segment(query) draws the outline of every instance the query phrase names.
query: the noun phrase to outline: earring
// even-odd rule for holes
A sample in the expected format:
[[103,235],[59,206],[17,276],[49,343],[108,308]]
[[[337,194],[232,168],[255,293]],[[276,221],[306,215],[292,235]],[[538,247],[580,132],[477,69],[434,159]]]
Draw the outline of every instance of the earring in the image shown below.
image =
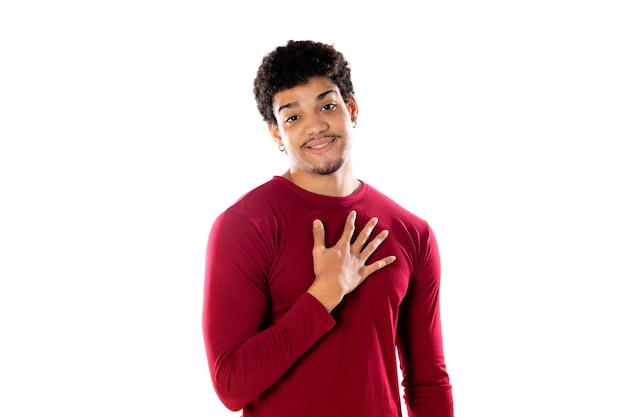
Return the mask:
[[356,128],[357,124],[357,120],[355,119],[353,122],[353,128]]
[[279,150],[280,152],[284,152],[285,151],[285,147],[283,145],[279,145]]

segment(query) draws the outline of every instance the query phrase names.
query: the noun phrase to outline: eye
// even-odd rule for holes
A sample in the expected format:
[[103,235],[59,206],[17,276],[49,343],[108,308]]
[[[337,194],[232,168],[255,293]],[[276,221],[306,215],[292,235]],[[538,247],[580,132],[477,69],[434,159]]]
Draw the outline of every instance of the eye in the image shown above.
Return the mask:
[[331,111],[335,109],[337,107],[335,103],[329,103],[322,106],[322,110],[327,111]]
[[291,116],[286,119],[285,118],[285,123],[287,123],[287,124],[295,122],[298,118],[298,116],[294,115],[292,116]]

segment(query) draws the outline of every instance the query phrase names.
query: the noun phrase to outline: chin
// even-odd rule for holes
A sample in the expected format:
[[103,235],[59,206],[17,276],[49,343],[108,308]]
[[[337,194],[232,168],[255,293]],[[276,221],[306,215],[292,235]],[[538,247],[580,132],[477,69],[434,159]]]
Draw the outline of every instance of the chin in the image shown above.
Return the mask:
[[324,165],[320,167],[317,167],[313,168],[313,172],[320,175],[330,175],[336,173],[343,165],[344,161],[343,159],[341,160],[331,164]]

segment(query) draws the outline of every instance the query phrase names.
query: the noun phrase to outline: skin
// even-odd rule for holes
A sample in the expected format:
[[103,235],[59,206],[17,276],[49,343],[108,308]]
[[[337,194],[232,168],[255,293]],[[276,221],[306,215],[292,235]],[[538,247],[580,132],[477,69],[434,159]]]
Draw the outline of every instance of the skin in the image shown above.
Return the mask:
[[[284,147],[289,160],[289,168],[282,176],[305,190],[322,195],[340,197],[347,196],[358,190],[361,184],[353,175],[351,155],[353,125],[358,115],[358,106],[353,96],[345,103],[338,88],[329,77],[311,78],[307,83],[276,93],[272,102],[277,124],[268,123],[270,134],[277,144]],[[366,265],[367,260],[390,234],[386,229],[370,239],[373,230],[378,220],[375,216],[368,221],[351,245],[351,239],[355,232],[356,211],[352,211],[347,217],[342,236],[335,246],[328,248],[325,244],[325,230],[321,221],[317,218],[313,224],[314,245],[312,249],[315,279],[308,291],[331,312],[344,297],[355,289],[371,274],[395,261],[396,256],[389,256]]]

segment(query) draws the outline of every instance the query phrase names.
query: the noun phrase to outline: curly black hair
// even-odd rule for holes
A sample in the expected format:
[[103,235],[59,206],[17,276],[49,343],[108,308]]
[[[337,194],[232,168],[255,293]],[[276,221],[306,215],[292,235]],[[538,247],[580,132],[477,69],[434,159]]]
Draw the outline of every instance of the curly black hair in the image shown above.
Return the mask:
[[343,54],[335,49],[333,45],[310,41],[298,41],[290,40],[286,45],[278,47],[264,57],[258,69],[253,89],[258,109],[264,121],[276,124],[277,120],[274,115],[272,106],[274,95],[281,91],[305,84],[313,77],[328,77],[337,85],[344,100],[346,103],[354,94],[349,63],[345,60]]

